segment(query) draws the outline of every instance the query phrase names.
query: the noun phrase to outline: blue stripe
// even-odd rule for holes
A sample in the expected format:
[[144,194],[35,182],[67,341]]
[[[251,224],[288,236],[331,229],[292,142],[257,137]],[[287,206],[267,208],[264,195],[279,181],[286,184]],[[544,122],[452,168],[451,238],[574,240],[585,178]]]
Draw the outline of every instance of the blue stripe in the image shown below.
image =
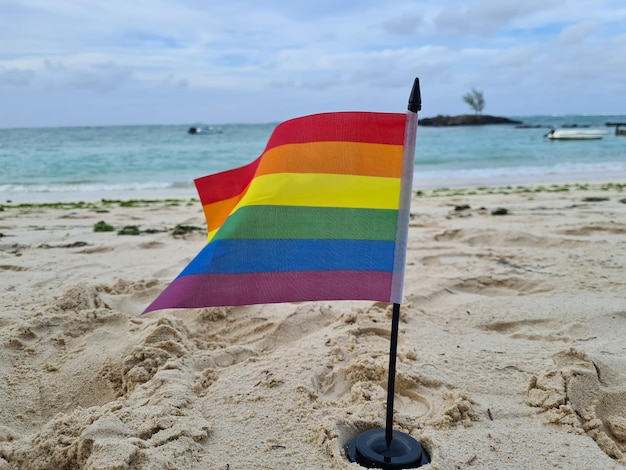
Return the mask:
[[395,243],[391,241],[351,240],[214,240],[204,248],[179,276],[208,273],[223,274],[232,274],[264,272],[314,271],[338,270],[359,271],[378,271],[391,272],[393,268]]

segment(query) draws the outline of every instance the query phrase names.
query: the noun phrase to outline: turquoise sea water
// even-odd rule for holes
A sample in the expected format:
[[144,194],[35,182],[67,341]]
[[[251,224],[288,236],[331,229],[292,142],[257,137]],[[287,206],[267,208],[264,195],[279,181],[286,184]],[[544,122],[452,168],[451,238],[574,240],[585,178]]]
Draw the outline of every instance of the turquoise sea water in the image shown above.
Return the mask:
[[[143,126],[0,129],[0,201],[29,202],[64,200],[81,200],[156,197],[195,196],[193,179],[212,173],[244,165],[260,155],[276,123],[268,124],[237,124],[219,125],[220,134],[188,135],[186,126]],[[437,128],[421,126],[418,130],[414,188],[468,185],[498,185],[626,179],[626,136],[613,136],[614,128],[604,126],[607,121],[626,122],[625,116],[549,116],[511,117],[530,125],[539,125],[543,127],[521,129],[511,125],[471,126]],[[565,125],[587,126],[607,130],[607,135],[603,139],[590,141],[549,141],[543,137],[551,127],[561,127]]]

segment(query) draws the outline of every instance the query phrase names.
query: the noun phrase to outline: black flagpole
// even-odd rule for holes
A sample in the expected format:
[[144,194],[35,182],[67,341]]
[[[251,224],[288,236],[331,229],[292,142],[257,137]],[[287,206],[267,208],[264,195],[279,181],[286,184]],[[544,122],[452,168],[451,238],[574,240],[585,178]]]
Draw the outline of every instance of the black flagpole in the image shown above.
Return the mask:
[[[416,468],[429,463],[430,459],[427,453],[415,439],[406,433],[393,430],[393,420],[395,385],[397,349],[400,314],[400,304],[394,302],[392,313],[392,323],[390,345],[387,395],[386,424],[385,429],[371,429],[360,434],[350,442],[346,450],[347,456],[349,460],[367,468],[398,469]],[[408,113],[417,113],[421,108],[421,96],[418,78],[415,78],[408,105]]]
[[388,375],[387,398],[385,441],[390,448],[393,437],[393,419],[394,403],[395,389],[396,363],[398,336],[400,311],[400,304],[394,303],[392,313],[392,321],[390,345]]

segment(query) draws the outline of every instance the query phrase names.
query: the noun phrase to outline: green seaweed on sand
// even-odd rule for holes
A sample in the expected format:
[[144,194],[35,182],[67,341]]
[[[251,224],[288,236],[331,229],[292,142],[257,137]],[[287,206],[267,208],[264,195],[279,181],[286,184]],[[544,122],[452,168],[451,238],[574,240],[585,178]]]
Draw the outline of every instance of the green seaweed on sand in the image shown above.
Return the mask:
[[[138,226],[134,225],[128,225],[118,230],[117,235],[139,235],[142,233],[153,234],[167,231],[164,229],[152,229],[140,230]],[[94,225],[94,232],[112,232],[116,229],[111,225],[103,221],[100,221]]]
[[[116,200],[102,199],[102,203],[109,206],[116,205],[120,207],[129,208],[136,208],[147,207],[152,205],[163,204],[169,206],[178,206],[185,201],[180,199],[173,199],[167,198],[165,199],[140,199],[120,200]],[[188,203],[193,203],[198,202],[192,198]]]
[[83,247],[89,245],[87,242],[81,241],[77,241],[75,242],[66,244],[56,245],[50,245],[46,243],[40,244],[37,248],[47,249],[56,248],[76,248]]
[[183,225],[177,224],[172,231],[172,235],[175,237],[179,236],[183,236],[187,234],[195,231],[199,231],[203,230],[201,227],[185,225]]
[[121,229],[118,231],[118,235],[140,235],[141,232],[138,226],[134,225],[129,225],[131,226],[126,226]]
[[602,191],[610,191],[623,192],[626,188],[626,183],[607,183],[599,184],[581,183],[569,184],[566,183],[562,184],[538,185],[532,186],[526,185],[510,186],[486,186],[468,187],[452,188],[444,187],[429,189],[420,189],[414,191],[414,197],[447,197],[489,195],[532,194],[541,193],[549,193],[597,190]]
[[623,191],[626,187],[626,183],[604,183],[600,188],[601,190],[606,191],[612,190]]
[[3,205],[3,209],[19,209],[23,210],[36,209],[53,209],[57,210],[90,209],[92,210],[97,208],[97,203],[89,203],[82,201],[76,202],[61,202],[39,203],[30,203],[8,204]]
[[509,213],[508,209],[504,208],[497,208],[491,211],[491,215],[497,216],[508,215]]
[[607,197],[597,197],[591,196],[589,197],[585,197],[581,200],[584,202],[603,202],[608,201],[611,199]]
[[115,230],[113,226],[103,221],[98,221],[94,226],[94,232],[111,232]]
[[185,204],[190,206],[199,204],[199,198],[176,199],[166,198],[164,199],[136,199],[124,200],[102,199],[100,201],[86,202],[82,201],[72,202],[51,202],[29,203],[13,203],[9,201],[0,205],[0,211],[15,209],[23,210],[38,209],[73,210],[80,209],[90,210],[99,213],[109,212],[113,207],[130,208],[143,208],[155,205],[162,205],[175,207]]

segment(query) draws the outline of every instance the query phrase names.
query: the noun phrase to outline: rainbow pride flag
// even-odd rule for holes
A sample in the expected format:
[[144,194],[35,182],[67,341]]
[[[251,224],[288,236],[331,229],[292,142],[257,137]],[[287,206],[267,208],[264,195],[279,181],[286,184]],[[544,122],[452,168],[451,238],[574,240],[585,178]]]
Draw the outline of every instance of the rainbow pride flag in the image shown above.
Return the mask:
[[407,115],[395,113],[341,112],[311,115],[289,120],[277,126],[261,156],[248,165],[195,180],[208,226],[208,243],[196,257],[144,312],[173,308],[192,308],[319,300],[370,300],[401,303],[414,159],[414,135],[407,140],[413,143],[409,150],[405,149],[405,134],[409,128]]

